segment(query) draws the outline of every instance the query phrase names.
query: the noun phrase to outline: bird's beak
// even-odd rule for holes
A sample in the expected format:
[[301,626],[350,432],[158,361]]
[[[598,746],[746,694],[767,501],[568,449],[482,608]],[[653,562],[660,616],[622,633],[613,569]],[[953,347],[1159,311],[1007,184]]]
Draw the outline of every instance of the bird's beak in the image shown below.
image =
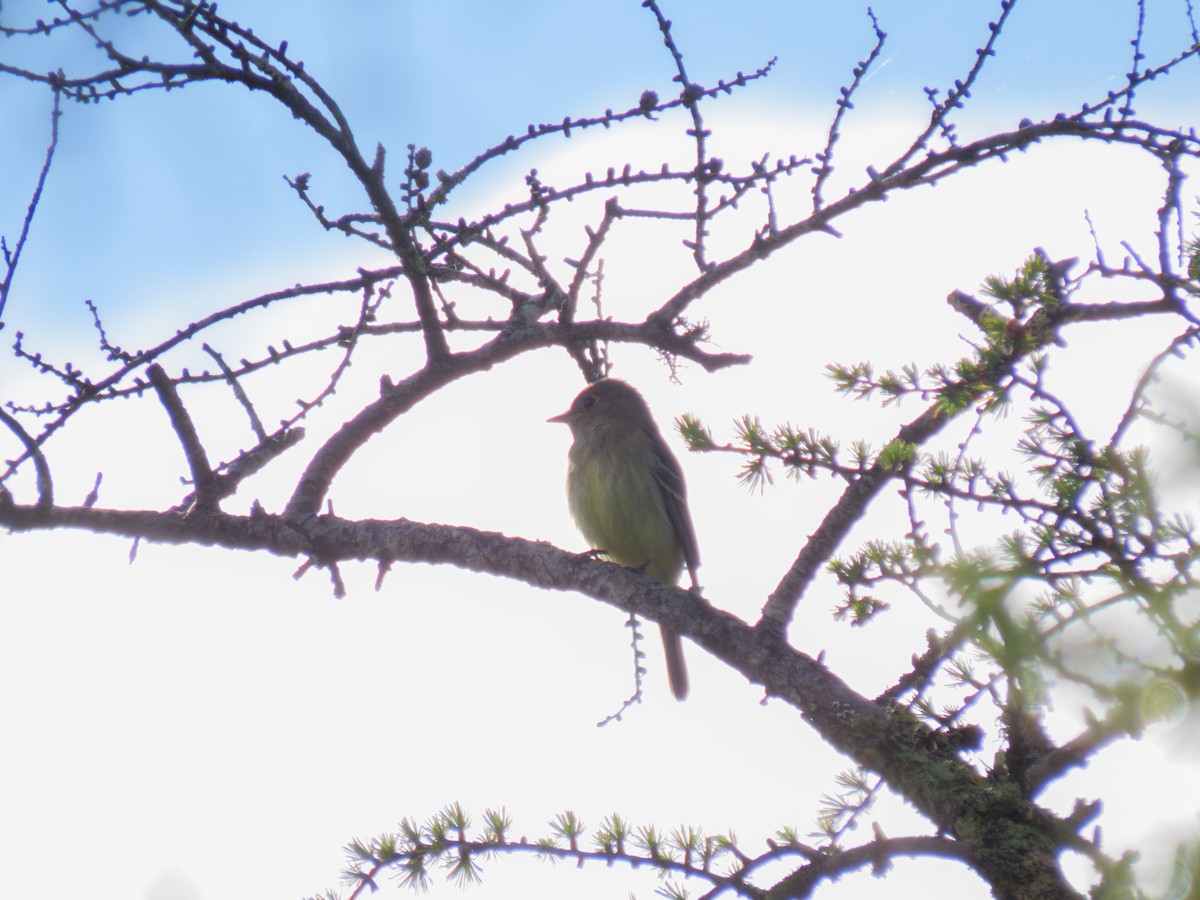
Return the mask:
[[551,417],[546,421],[549,423],[561,423],[565,424],[569,423],[570,411]]

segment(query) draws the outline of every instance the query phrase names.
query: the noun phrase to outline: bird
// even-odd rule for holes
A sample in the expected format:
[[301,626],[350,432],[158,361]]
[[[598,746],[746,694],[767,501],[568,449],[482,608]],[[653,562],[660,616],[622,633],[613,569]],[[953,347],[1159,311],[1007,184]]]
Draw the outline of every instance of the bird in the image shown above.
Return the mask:
[[[568,411],[547,420],[568,425],[574,439],[568,455],[567,496],[572,518],[594,551],[623,566],[639,569],[667,584],[675,584],[686,565],[693,589],[698,589],[699,556],[694,527],[689,513],[682,469],[660,432],[642,395],[627,382],[607,377],[588,386],[575,397]],[[686,698],[690,687],[679,634],[661,625],[670,688],[678,701]]]

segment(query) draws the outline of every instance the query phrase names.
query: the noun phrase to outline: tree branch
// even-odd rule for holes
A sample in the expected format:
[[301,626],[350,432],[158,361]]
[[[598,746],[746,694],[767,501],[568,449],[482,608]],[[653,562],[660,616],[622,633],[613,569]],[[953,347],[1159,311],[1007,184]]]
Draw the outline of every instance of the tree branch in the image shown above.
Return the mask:
[[160,365],[156,363],[148,367],[147,374],[159,397],[161,403],[166,410],[174,430],[179,439],[192,475],[197,506],[206,510],[213,510],[219,502],[214,490],[214,475],[191,418],[178,395],[175,386]]

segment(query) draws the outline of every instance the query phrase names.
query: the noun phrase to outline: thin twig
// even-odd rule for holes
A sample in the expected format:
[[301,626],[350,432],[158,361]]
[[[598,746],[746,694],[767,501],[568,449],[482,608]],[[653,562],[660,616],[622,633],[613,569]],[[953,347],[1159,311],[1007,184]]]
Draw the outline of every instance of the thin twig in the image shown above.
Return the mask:
[[42,193],[46,183],[58,141],[61,113],[60,106],[61,92],[55,88],[53,95],[53,105],[51,117],[51,133],[44,159],[34,191],[27,207],[21,230],[15,246],[11,251],[5,245],[4,252],[5,272],[0,284],[0,323],[3,322],[4,311],[21,255],[32,226],[34,215],[39,205]]

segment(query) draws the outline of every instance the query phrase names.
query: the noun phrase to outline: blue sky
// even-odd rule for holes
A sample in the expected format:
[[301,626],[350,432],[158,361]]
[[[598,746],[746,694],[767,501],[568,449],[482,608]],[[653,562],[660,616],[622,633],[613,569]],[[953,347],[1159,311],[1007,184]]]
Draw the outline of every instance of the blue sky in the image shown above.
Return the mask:
[[[77,317],[82,296],[93,296],[112,315],[133,298],[125,273],[133,267],[154,282],[189,268],[199,255],[229,269],[328,252],[342,239],[323,233],[300,209],[281,177],[309,170],[319,196],[333,209],[360,208],[362,201],[327,148],[262,98],[214,84],[169,95],[152,92],[89,108],[68,106],[62,125],[62,142],[22,278],[37,288],[37,307]],[[637,2],[606,2],[591,4],[396,3],[228,3],[221,10],[274,40],[283,40],[342,104],[364,148],[383,141],[398,180],[406,143],[431,147],[436,166],[451,170],[525,125],[631,106],[646,87],[668,93],[673,69],[650,15]],[[852,66],[866,55],[874,39],[864,9],[823,3],[751,1],[730,12],[714,1],[668,8],[693,78],[707,84],[780,58],[772,76],[716,106],[715,111],[770,107],[772,117],[823,122]],[[1134,4],[1053,1],[1019,6],[967,115],[1042,117],[1095,98],[1097,88],[1119,87],[1130,62],[1129,34],[1137,13]],[[873,6],[889,40],[879,65],[859,96],[857,123],[924,109],[923,86],[944,87],[967,70],[998,5],[943,1],[911,11],[911,4],[884,1]],[[0,149],[6,173],[3,231],[11,235],[37,172],[48,122],[47,91],[9,81],[0,103],[11,132],[31,137]],[[1145,48],[1154,61],[1183,45],[1187,24],[1174,2],[1150,2]],[[82,40],[67,57],[52,57],[49,40],[5,41],[5,60],[43,70],[61,65],[69,72],[95,56]],[[133,17],[109,30],[140,50],[161,47],[144,17]],[[28,22],[55,7],[9,0],[4,21]],[[534,162],[526,154],[493,167],[495,183],[511,183]],[[1185,97],[1200,76],[1186,69],[1168,88],[1162,102]],[[174,59],[187,58],[168,41]],[[67,252],[74,264],[57,264]]]
[[[236,896],[299,896],[335,883],[343,843],[459,799],[476,811],[504,803],[532,838],[558,810],[573,805],[593,825],[615,805],[640,820],[734,828],[755,848],[783,824],[807,831],[834,774],[846,766],[797,717],[690,648],[695,692],[685,705],[654,692],[619,728],[593,728],[625,694],[629,659],[620,615],[589,602],[430,566],[398,567],[376,595],[373,567],[345,567],[350,596],[335,603],[320,572],[292,582],[296,561],[143,545],[131,567],[125,541],[54,534],[0,538],[0,565],[18,602],[5,605],[0,683],[34,685],[3,697],[5,716],[25,734],[1,787],[14,833],[0,835],[18,869],[0,862],[0,881],[16,895],[44,889],[47,871],[63,893],[173,900]],[[114,340],[145,347],[206,310],[301,281],[341,278],[384,258],[318,228],[282,179],[311,171],[315,195],[337,213],[363,207],[331,152],[262,98],[215,84],[66,109],[58,156],[6,314],[5,342],[19,329],[53,358],[98,361],[84,298],[98,301]],[[1157,198],[1154,168],[1063,144],[848,219],[842,241],[824,235],[710,295],[696,313],[710,318],[722,349],[756,354],[754,366],[710,377],[693,368],[675,388],[649,353],[618,347],[618,373],[641,385],[662,421],[689,409],[721,429],[743,412],[882,441],[915,409],[879,409],[834,398],[822,370],[827,361],[936,362],[961,353],[964,325],[941,300],[1019,262],[1038,243],[1059,256],[1089,253],[1086,207],[1108,247],[1125,238],[1142,247]],[[397,183],[408,142],[432,148],[435,167],[451,169],[529,124],[632,106],[647,87],[668,94],[673,71],[650,15],[638,2],[226,2],[221,11],[290,48],[340,101],[364,147],[383,141]],[[568,405],[579,376],[560,354],[536,354],[451,387],[366,446],[334,487],[339,514],[463,523],[583,549],[561,498],[567,434],[543,421]],[[773,76],[711,107],[715,146],[730,160],[820,150],[838,88],[874,41],[865,7],[823,2],[678,2],[665,4],[694,80],[708,84],[780,57]],[[1023,0],[963,119],[967,129],[1005,128],[1079,105],[1123,84],[1137,4]],[[736,614],[752,616],[837,490],[830,482],[781,483],[760,497],[737,487],[731,460],[684,455],[708,592]],[[944,87],[968,69],[999,3],[883,1],[873,7],[890,40],[845,132],[844,187],[927,116],[923,85]],[[103,469],[102,502],[161,507],[177,501],[183,465],[160,410],[151,403],[112,406],[49,448],[61,498],[76,503]],[[1180,765],[1170,738],[1120,746],[1088,770],[1096,788],[1072,780],[1047,801],[1064,808],[1093,788],[1106,796],[1110,842],[1170,847],[1181,826],[1155,831],[1161,796],[1200,796],[1195,768]],[[688,160],[682,118],[632,136],[553,138],[499,163],[459,199],[462,215],[520,196],[530,166],[563,183],[602,159]],[[828,587],[799,613],[792,639],[869,691],[904,665],[930,622],[900,614],[860,633],[829,622],[835,592]],[[0,119],[18,140],[0,140],[0,233],[14,237],[40,164],[49,112],[47,91],[7,80],[0,89]],[[687,277],[677,242],[631,230],[615,236],[606,266],[612,308],[632,318]],[[392,343],[365,351],[277,479],[252,483],[230,505],[276,507],[321,436],[374,389],[381,373],[406,374],[410,347]],[[470,897],[651,895],[655,884],[491,862],[488,882]],[[850,877],[821,896],[927,896],[931,876],[950,896],[987,896],[982,884],[951,865],[899,865],[887,881]],[[1060,357],[1065,385],[1085,379],[1098,399],[1135,381],[1137,359],[1114,358],[1109,337],[1082,330]],[[1154,64],[1189,42],[1182,0],[1148,0],[1145,51]],[[1138,103],[1167,122],[1194,120],[1200,69],[1194,62]],[[222,457],[249,440],[234,403],[193,394],[187,399]],[[37,68],[82,66],[91,53],[84,41],[56,59],[49,41],[0,41],[0,61]],[[254,351],[325,313],[314,303],[286,321],[248,319],[219,339]],[[0,361],[0,387],[55,396],[12,359]],[[52,6],[8,0],[0,13],[6,26],[52,15]],[[924,827],[900,802],[883,800],[889,835]],[[143,18],[120,21],[114,36],[159,49]],[[588,212],[568,209],[557,258],[570,254]],[[67,867],[53,834],[83,835]],[[292,403],[252,385],[272,411]],[[1102,431],[1111,410],[1081,406]],[[652,633],[651,686],[662,683]],[[864,524],[857,541],[895,524]]]

